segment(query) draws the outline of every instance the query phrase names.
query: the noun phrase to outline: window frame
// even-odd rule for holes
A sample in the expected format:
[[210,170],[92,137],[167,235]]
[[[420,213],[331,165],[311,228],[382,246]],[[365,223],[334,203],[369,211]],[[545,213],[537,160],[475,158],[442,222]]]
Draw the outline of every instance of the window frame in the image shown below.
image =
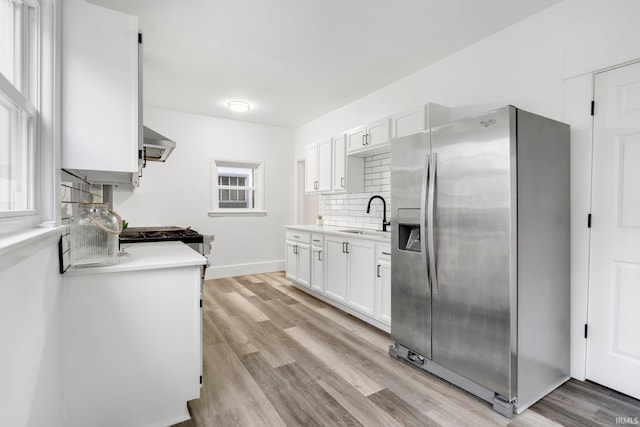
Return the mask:
[[[59,120],[60,102],[58,98],[60,64],[59,39],[60,7],[55,0],[20,0],[19,5],[20,34],[19,38],[24,43],[18,47],[14,42],[13,82],[0,72],[0,96],[5,107],[10,104],[8,111],[25,115],[30,123],[27,127],[28,131],[23,139],[26,143],[27,175],[25,186],[28,190],[26,210],[0,210],[0,237],[17,233],[44,223],[49,227],[59,224],[60,210],[56,208],[57,194],[57,186],[60,182],[59,171]],[[21,71],[18,76],[16,69]]]
[[[264,161],[260,161],[217,159],[211,158],[211,175],[210,180],[211,184],[210,207],[208,215],[212,217],[231,216],[264,216],[268,214],[265,208],[265,200]],[[253,169],[253,185],[244,187],[243,189],[253,190],[255,203],[253,207],[249,208],[220,208],[219,190],[227,187],[218,184],[219,178],[218,167],[240,168]]]

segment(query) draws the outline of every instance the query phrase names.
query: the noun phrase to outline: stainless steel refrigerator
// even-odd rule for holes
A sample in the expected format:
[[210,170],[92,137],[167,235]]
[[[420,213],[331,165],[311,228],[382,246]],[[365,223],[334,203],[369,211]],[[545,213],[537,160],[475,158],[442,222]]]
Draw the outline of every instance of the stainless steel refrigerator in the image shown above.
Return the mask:
[[392,234],[392,285],[391,333],[395,343],[390,348],[391,355],[437,375],[492,403],[495,410],[509,417],[522,411],[569,378],[569,256],[569,126],[507,105],[503,108],[393,140],[391,144]]

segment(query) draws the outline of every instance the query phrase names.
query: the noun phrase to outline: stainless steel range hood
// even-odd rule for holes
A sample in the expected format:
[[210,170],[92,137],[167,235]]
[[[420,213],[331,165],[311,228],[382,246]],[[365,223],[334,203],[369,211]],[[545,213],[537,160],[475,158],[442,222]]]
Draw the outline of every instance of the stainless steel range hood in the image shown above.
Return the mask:
[[143,127],[144,134],[143,143],[145,159],[147,161],[155,161],[164,162],[176,146],[175,142],[145,126]]

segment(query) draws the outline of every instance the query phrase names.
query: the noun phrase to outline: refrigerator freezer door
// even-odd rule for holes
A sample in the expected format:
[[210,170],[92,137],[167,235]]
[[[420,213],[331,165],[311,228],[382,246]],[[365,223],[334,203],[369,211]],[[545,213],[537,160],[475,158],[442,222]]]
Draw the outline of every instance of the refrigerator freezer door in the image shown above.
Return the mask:
[[516,228],[515,163],[515,107],[506,107],[499,110],[431,129],[432,156],[437,158],[434,180],[434,209],[433,226],[435,254],[429,254],[435,260],[438,287],[433,296],[432,358],[436,362],[510,399],[515,392],[514,358],[515,352],[515,304],[515,238]]
[[392,140],[391,145],[391,186],[393,205],[391,220],[392,263],[391,334],[396,342],[427,358],[431,358],[431,295],[428,278],[426,240],[426,194],[430,145],[429,131],[417,133]]

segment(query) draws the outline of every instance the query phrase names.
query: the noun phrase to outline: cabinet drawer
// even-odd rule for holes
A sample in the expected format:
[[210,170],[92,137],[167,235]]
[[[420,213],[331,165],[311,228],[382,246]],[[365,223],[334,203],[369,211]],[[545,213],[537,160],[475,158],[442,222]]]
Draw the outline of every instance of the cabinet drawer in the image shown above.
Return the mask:
[[320,234],[312,234],[311,237],[311,242],[312,246],[321,247],[325,246],[324,245],[324,235]]
[[305,243],[310,243],[311,238],[309,233],[302,232],[298,231],[287,231],[286,235],[286,239],[291,241]]

